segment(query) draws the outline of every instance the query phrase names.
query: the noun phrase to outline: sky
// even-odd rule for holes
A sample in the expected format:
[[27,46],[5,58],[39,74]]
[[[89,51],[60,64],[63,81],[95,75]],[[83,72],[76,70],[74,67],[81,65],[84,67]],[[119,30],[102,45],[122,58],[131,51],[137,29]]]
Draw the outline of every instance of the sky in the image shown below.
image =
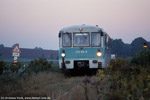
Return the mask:
[[138,37],[142,37],[149,41],[150,41],[150,0],[0,0],[0,44],[4,44],[5,47],[11,47],[14,43],[19,43],[20,48],[30,48],[41,47],[49,50],[51,49],[55,50],[59,49],[58,44],[59,43],[58,36],[59,30],[65,27],[76,25],[80,25],[84,24],[89,25],[98,25],[106,31],[109,34],[111,38],[116,39],[122,39],[126,43],[131,43],[134,39]]

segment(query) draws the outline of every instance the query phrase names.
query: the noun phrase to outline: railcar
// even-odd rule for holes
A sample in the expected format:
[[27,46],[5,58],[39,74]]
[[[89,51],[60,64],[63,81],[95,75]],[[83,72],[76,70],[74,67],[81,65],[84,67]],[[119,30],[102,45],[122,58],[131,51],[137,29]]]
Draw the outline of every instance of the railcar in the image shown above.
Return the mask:
[[96,25],[97,26],[83,25],[76,25],[78,26],[74,26],[66,27],[60,30],[59,35],[59,67],[60,69],[75,70],[79,70],[84,68],[89,69],[95,69],[106,68],[106,67],[109,62],[111,58],[111,55],[109,45],[110,38],[109,36],[103,29]]

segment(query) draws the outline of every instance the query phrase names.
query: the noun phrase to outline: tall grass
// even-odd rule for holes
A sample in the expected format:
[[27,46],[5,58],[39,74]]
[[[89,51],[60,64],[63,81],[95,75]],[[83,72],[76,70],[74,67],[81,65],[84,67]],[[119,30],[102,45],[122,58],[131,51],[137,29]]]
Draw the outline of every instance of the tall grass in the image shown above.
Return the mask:
[[88,76],[90,77],[85,76],[67,77],[62,73],[58,72],[48,71],[50,72],[40,72],[36,74],[31,74],[30,76],[22,78],[19,78],[19,77],[13,81],[5,82],[6,83],[0,82],[0,96],[12,96],[35,97],[50,97],[51,99],[52,100],[87,100],[86,97],[89,100],[97,100],[98,96],[96,85],[99,79],[98,76]]

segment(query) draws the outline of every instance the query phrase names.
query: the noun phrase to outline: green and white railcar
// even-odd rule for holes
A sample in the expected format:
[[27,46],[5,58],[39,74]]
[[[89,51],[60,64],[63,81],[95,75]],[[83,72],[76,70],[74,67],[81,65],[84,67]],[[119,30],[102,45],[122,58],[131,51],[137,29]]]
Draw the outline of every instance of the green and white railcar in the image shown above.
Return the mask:
[[77,25],[79,26],[73,26],[64,28],[60,30],[59,35],[59,68],[62,69],[66,69],[70,70],[77,69],[85,68],[92,69],[106,68],[106,67],[109,62],[111,58],[110,47],[109,49],[108,44],[110,39],[109,35],[105,32],[104,33],[103,29],[97,26],[81,25]]

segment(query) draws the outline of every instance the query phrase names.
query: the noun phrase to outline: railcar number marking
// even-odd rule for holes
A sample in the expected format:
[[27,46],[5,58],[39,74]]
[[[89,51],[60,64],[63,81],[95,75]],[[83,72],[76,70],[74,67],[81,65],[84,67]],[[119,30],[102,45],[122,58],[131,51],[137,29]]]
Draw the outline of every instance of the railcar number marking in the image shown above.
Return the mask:
[[82,51],[75,51],[75,53],[87,53],[87,51],[86,51],[80,50]]

